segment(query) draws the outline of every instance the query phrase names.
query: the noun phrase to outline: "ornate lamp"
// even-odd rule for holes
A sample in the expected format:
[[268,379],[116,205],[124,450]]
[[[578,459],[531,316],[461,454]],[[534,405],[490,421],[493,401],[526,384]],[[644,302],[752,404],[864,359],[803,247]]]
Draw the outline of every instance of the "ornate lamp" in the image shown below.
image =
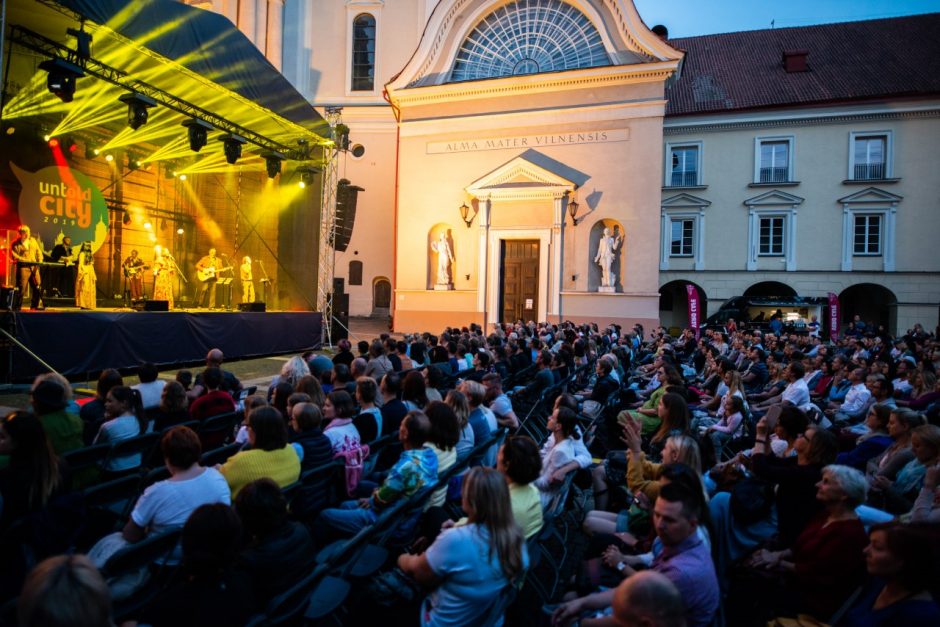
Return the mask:
[[472,224],[473,220],[474,220],[478,210],[477,208],[468,206],[465,202],[459,208],[460,214],[468,229]]
[[573,226],[577,226],[580,221],[576,216],[579,208],[579,204],[573,199],[571,199],[568,204],[567,207],[570,218],[571,216]]

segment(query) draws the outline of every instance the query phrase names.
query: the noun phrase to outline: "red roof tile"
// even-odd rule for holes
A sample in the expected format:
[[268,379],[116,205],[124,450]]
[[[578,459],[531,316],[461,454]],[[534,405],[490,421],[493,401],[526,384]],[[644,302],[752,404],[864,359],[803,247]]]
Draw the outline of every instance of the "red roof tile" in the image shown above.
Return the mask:
[[[669,40],[670,45],[686,52],[681,78],[667,89],[667,115],[678,115],[895,97],[940,95],[940,13],[907,17],[791,28],[739,32]],[[783,51],[807,50],[809,71],[786,73],[783,63]]]

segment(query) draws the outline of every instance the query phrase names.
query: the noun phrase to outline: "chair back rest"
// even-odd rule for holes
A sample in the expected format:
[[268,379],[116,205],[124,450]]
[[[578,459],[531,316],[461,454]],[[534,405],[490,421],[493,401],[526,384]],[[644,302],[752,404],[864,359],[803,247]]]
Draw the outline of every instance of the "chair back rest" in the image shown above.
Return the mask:
[[567,474],[552,500],[545,509],[546,514],[553,520],[563,514],[568,495],[575,475],[579,469],[574,469]]
[[106,459],[111,449],[111,443],[102,443],[66,452],[61,456],[72,473],[95,466]]
[[289,589],[272,599],[268,604],[264,613],[267,619],[263,624],[267,627],[273,627],[288,623],[305,611],[310,601],[310,594],[322,578],[330,571],[326,565],[319,565],[308,575],[302,579]]
[[181,528],[174,528],[161,533],[151,534],[147,537],[118,551],[110,557],[101,570],[103,576],[107,578],[141,569],[170,554],[180,542]]
[[223,446],[206,452],[201,455],[200,465],[207,467],[215,466],[217,464],[222,464],[235,454],[240,451],[243,445],[238,443],[234,443],[229,445]]
[[137,475],[127,475],[87,488],[82,494],[86,507],[105,507],[133,497],[137,491],[140,479]]
[[118,441],[113,443],[107,459],[106,464],[117,458],[125,457],[136,454],[141,454],[141,460],[143,461],[150,458],[150,454],[155,447],[159,445],[160,434],[151,432],[138,435],[128,439]]

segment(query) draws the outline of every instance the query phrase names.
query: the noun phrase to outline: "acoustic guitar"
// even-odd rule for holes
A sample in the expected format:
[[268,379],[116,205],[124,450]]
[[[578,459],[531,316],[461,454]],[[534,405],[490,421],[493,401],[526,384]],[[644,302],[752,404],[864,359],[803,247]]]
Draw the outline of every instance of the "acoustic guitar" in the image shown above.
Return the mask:
[[125,276],[128,278],[135,278],[139,275],[145,270],[150,268],[150,265],[142,265],[133,267],[125,266],[124,268]]
[[232,269],[232,266],[223,267],[217,270],[214,266],[210,266],[203,269],[197,269],[197,277],[200,282],[205,282],[216,278],[216,274],[222,272]]

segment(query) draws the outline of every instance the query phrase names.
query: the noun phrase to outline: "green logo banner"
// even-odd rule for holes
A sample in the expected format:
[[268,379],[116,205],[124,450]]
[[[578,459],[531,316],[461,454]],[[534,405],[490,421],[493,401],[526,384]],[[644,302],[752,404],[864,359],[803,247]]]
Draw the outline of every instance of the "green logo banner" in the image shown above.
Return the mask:
[[63,166],[50,166],[33,173],[25,171],[11,162],[10,167],[22,186],[18,204],[18,212],[21,223],[30,227],[34,236],[40,237],[47,249],[66,236],[72,237],[73,247],[85,242],[92,242],[92,252],[97,251],[105,242],[109,229],[109,216],[106,202],[102,193],[86,175]]

